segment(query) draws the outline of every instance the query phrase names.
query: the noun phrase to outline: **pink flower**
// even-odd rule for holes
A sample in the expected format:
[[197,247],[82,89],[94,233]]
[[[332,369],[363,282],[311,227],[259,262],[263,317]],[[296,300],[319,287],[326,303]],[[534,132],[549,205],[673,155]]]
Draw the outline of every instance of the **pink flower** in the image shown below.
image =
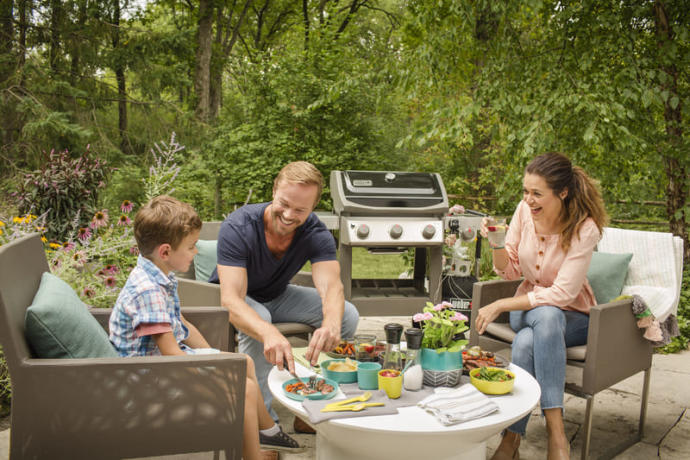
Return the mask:
[[125,213],[129,213],[133,208],[133,203],[128,200],[124,200],[121,205],[121,211]]
[[445,245],[449,247],[454,247],[455,244],[457,240],[457,235],[453,234],[451,234],[445,238]]
[[107,288],[111,289],[116,288],[116,281],[115,277],[111,276],[109,276],[105,278],[104,282]]
[[80,228],[79,228],[77,236],[81,241],[85,241],[89,239],[92,235],[91,229],[88,227],[82,227]]
[[107,225],[108,219],[108,213],[106,209],[104,209],[95,213],[89,226],[94,229]]
[[76,247],[74,243],[75,242],[69,241],[62,243],[62,249],[67,252],[70,251]]
[[137,255],[139,254],[139,250],[137,246],[132,246],[129,250],[130,254]]
[[53,269],[58,269],[60,268],[62,264],[60,260],[58,259],[54,259],[53,261],[52,259],[51,265]]
[[88,286],[84,288],[82,292],[82,295],[87,298],[91,298],[95,296],[96,292],[95,291],[92,287]]
[[426,312],[422,314],[422,320],[430,320],[435,316],[430,312]]
[[71,257],[72,261],[76,263],[78,265],[82,265],[86,263],[87,259],[86,255],[84,251],[76,251]]
[[444,301],[442,303],[438,304],[433,307],[434,311],[441,311],[447,308],[451,308],[452,306],[452,304],[450,302]]
[[463,214],[465,213],[465,209],[464,206],[457,204],[451,207],[449,211],[450,214]]
[[450,318],[451,321],[466,321],[469,319],[465,315],[459,312],[456,312],[453,317]]
[[418,313],[413,316],[413,321],[416,322],[420,322],[424,320],[424,313]]
[[119,272],[119,268],[115,265],[111,264],[107,264],[104,268],[105,273],[110,274],[115,274]]
[[131,224],[131,219],[126,215],[124,214],[120,216],[117,223],[118,226],[127,226]]

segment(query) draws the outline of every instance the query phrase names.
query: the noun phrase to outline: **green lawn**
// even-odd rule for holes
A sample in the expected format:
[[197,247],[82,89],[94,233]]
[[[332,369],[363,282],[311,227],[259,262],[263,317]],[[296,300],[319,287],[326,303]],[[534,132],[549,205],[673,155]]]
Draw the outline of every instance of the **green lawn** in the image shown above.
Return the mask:
[[[366,248],[355,247],[353,250],[353,278],[358,279],[387,279],[398,278],[400,274],[406,271],[411,267],[406,266],[402,254],[372,254],[368,252]],[[311,271],[309,262],[301,269],[304,271]]]

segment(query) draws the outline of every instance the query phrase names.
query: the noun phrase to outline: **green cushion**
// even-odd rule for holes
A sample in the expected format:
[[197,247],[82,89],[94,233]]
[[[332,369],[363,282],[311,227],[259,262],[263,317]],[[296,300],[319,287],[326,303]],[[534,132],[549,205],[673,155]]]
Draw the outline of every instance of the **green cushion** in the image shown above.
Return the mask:
[[31,306],[27,309],[25,319],[25,331],[26,337],[37,358],[78,358],[117,357],[118,354],[110,342],[107,334],[90,312],[87,307],[68,284],[52,274],[46,272],[42,276],[39,288],[34,298]]
[[196,244],[198,252],[194,259],[195,279],[201,281],[208,281],[217,265],[217,240],[199,240]]
[[632,254],[628,253],[612,253],[594,252],[587,275],[588,280],[592,288],[598,304],[608,303],[620,295],[624,284]]

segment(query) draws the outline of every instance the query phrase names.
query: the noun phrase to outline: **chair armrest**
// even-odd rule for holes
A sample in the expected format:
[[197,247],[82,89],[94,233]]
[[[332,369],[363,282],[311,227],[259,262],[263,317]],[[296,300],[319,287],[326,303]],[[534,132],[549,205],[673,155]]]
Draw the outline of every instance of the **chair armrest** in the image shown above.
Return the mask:
[[182,307],[190,307],[214,305],[221,306],[220,289],[220,285],[203,281],[184,279],[178,279],[178,293]]
[[[497,300],[509,297],[513,297],[518,287],[523,279],[517,280],[494,280],[474,283],[473,287],[472,306],[470,316],[470,346],[478,345],[479,337],[476,331],[475,321],[478,310]],[[494,321],[504,323],[509,322],[509,317],[507,313],[503,313]]]
[[[13,418],[13,428],[31,437],[23,440],[31,451],[31,458],[92,458],[96,451],[99,458],[125,458],[158,455],[174,452],[192,452],[222,449],[241,453],[246,376],[246,357],[238,354],[82,359],[28,359],[21,362],[29,378],[16,387],[13,397],[18,397],[23,405],[30,408],[26,416]],[[31,439],[41,439],[40,445],[36,445]]]
[[[183,307],[181,310],[183,316],[199,330],[201,334],[207,341],[211,347],[219,349],[223,351],[229,351],[229,337],[228,327],[232,327],[229,322],[229,313],[225,308],[218,306],[197,306],[193,307]],[[90,311],[107,333],[109,330],[109,320],[112,310],[111,308],[95,308]],[[232,332],[234,335],[234,327]]]
[[587,346],[587,351],[583,376],[582,390],[589,394],[594,394],[638,372],[650,368],[652,361],[653,348],[648,340],[643,337],[643,331],[637,327],[636,319],[632,311],[632,299],[625,299],[618,301],[594,306],[590,311],[590,315]]

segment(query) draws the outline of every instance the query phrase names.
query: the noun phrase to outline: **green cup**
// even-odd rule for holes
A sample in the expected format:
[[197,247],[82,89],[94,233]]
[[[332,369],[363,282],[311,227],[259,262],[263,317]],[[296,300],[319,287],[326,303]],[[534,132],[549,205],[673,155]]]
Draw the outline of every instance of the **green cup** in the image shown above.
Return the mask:
[[372,362],[359,362],[357,370],[357,377],[358,387],[363,390],[378,390],[378,371],[381,370],[381,364]]

